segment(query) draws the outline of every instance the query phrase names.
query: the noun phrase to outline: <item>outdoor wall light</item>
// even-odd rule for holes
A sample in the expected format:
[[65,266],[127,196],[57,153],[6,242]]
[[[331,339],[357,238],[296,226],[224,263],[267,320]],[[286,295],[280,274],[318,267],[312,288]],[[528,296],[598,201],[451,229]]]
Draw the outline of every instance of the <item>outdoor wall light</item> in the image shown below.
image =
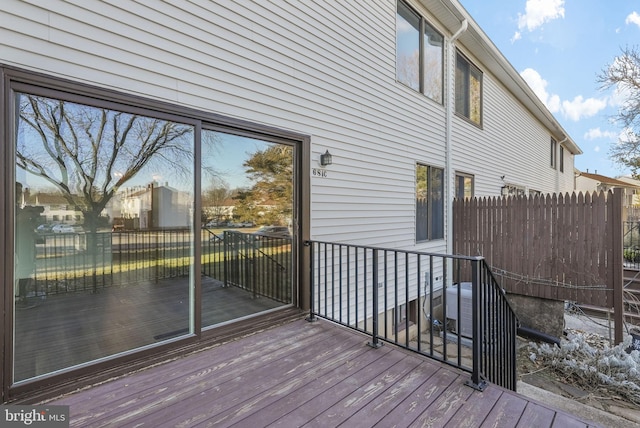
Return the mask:
[[328,149],[325,153],[320,156],[320,164],[323,166],[331,165],[332,163],[332,156],[329,152]]

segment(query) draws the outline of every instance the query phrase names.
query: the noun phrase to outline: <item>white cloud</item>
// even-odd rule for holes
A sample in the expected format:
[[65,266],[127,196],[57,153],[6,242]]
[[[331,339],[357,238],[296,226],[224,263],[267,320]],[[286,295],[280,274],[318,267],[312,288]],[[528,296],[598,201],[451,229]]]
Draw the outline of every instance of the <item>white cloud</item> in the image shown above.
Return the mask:
[[562,110],[565,116],[574,121],[577,121],[584,117],[591,117],[595,115],[606,107],[607,103],[606,99],[600,99],[592,98],[584,99],[582,95],[577,96],[571,101],[566,100],[562,102]]
[[513,43],[518,40],[522,38],[521,32],[518,31],[517,30],[511,40],[511,43]]
[[594,152],[600,152],[600,146],[595,146],[594,148]]
[[585,117],[590,117],[595,115],[607,106],[607,99],[589,98],[585,100],[581,95],[577,96],[571,101],[561,101],[559,95],[555,94],[550,94],[547,90],[548,82],[542,78],[536,70],[527,67],[521,74],[523,78],[551,113],[556,113],[560,112],[566,117],[574,121],[577,121]]
[[588,140],[592,140],[604,138],[609,139],[617,139],[619,134],[617,132],[609,131],[603,131],[599,128],[592,128],[587,131],[584,135],[584,139]]
[[640,14],[639,14],[635,11],[634,11],[626,17],[625,22],[627,25],[630,24],[634,24],[640,27]]
[[564,0],[527,0],[525,8],[525,14],[518,14],[518,29],[522,30],[526,28],[530,32],[548,22],[555,19],[564,18],[565,9],[564,8]]
[[560,99],[558,95],[548,93],[546,88],[548,84],[548,82],[542,78],[536,70],[528,68],[520,73],[523,78],[551,113],[557,113],[561,107]]

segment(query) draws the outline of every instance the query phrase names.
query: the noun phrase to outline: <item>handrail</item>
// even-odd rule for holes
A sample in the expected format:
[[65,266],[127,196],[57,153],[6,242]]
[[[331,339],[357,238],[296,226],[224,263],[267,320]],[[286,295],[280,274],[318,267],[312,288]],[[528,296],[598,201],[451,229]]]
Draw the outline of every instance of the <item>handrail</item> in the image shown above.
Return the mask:
[[516,350],[517,318],[484,259],[480,257],[460,256],[318,241],[308,241],[304,244],[310,247],[310,312],[308,320],[312,321],[320,317],[370,335],[369,346],[378,347],[385,341],[472,373],[467,385],[483,391],[487,380],[515,391],[516,383]]

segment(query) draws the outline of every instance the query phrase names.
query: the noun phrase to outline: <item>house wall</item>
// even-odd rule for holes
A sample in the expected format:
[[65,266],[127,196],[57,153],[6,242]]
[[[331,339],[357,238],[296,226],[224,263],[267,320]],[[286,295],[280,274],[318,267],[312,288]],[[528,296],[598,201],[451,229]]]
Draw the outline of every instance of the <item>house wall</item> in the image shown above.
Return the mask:
[[[311,177],[311,238],[394,247],[413,247],[415,239],[414,167],[417,161],[445,168],[445,107],[395,81],[396,0],[307,3],[211,2],[202,7],[195,2],[141,4],[129,2],[123,5],[87,2],[21,2],[10,0],[4,3],[5,24],[0,32],[3,63],[143,96],[311,135],[312,168],[319,166],[319,155],[329,149],[334,160],[325,177]],[[483,130],[454,117],[452,135],[452,170],[474,174],[476,195],[499,195],[502,174],[507,182],[546,192],[571,189],[572,156],[565,156],[565,175],[557,175],[549,166],[549,134],[478,62],[474,63],[484,71]],[[442,241],[417,244],[418,250],[445,250]],[[430,23],[448,36],[448,32],[438,22],[430,18]],[[418,10],[429,18],[428,11],[416,4]]]
[[[310,186],[302,190],[311,202],[310,218],[301,219],[310,226],[310,239],[446,253],[447,239],[415,243],[415,162],[448,169],[450,181],[458,171],[474,174],[476,195],[499,195],[503,176],[507,182],[547,193],[572,188],[573,159],[565,156],[565,175],[559,177],[549,166],[549,134],[496,78],[460,44],[465,54],[484,72],[483,128],[478,128],[455,116],[447,129],[447,102],[440,104],[396,82],[396,0],[360,0],[304,2],[220,1],[140,2],[63,0],[4,0],[0,12],[0,65],[11,66],[140,97],[140,103],[155,100],[310,137],[311,171],[320,167],[319,156],[329,149],[334,161],[324,175],[310,175]],[[416,2],[411,4],[448,38],[452,33]],[[447,53],[445,70],[453,70],[454,49]],[[438,267],[437,285],[442,287],[443,269]],[[453,199],[451,180],[445,198]],[[142,214],[145,206],[133,207]],[[451,229],[445,225],[446,239]]]
[[526,108],[487,70],[486,66],[478,61],[470,52],[463,50],[464,54],[474,62],[483,72],[483,121],[481,129],[459,116],[454,116],[452,134],[453,142],[453,168],[458,171],[473,174],[475,178],[475,196],[498,196],[503,185],[509,184],[544,193],[569,192],[573,191],[574,156],[564,149],[564,167],[562,172],[557,168],[551,168],[550,149],[551,134],[537,119],[527,112]]

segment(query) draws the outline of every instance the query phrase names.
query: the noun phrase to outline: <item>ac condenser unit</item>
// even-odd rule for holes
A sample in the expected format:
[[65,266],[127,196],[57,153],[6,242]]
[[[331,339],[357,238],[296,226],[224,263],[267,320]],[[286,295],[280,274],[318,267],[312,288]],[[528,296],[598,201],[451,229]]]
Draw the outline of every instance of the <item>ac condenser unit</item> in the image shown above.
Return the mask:
[[[454,325],[456,333],[469,338],[473,336],[472,300],[472,286],[471,282],[463,282],[446,288],[446,313],[447,319],[457,321]],[[458,313],[458,294],[460,297],[460,313]]]

